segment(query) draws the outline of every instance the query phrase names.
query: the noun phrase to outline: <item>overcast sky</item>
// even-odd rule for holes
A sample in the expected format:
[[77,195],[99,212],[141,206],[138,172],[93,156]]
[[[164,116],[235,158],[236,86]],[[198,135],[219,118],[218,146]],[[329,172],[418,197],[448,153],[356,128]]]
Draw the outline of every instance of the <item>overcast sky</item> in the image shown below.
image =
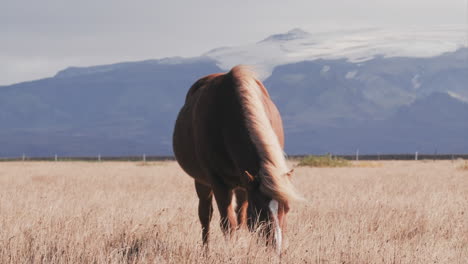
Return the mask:
[[53,76],[57,71],[69,66],[83,66],[175,56],[197,56],[211,49],[222,46],[233,46],[256,42],[272,34],[285,32],[297,27],[310,31],[336,30],[345,27],[401,27],[414,26],[428,28],[444,25],[467,25],[467,0],[298,0],[278,1],[274,0],[236,1],[210,0],[185,1],[175,0],[170,1],[148,0],[83,0],[79,1],[57,0],[0,0],[0,85]]

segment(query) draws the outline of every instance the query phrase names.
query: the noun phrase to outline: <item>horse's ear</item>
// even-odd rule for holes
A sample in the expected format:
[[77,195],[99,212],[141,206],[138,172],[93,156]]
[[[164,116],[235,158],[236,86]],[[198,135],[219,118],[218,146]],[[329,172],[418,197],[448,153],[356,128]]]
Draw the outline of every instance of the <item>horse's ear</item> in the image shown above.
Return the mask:
[[247,176],[250,182],[253,182],[255,180],[254,176],[253,176],[247,171],[245,171],[245,173]]
[[286,176],[290,179],[291,179],[294,172],[294,169],[291,169],[290,171],[286,173]]

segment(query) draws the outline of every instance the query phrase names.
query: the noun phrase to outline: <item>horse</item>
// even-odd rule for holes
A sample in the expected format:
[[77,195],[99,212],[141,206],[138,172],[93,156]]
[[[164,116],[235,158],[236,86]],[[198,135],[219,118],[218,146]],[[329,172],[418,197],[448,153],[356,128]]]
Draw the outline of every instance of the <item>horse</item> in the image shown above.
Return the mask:
[[196,193],[199,199],[198,214],[202,229],[202,245],[208,245],[209,227],[213,212],[212,200],[214,196],[220,215],[220,226],[226,236],[240,227],[247,226],[251,232],[261,227],[269,242],[276,248],[277,252],[281,252],[282,232],[286,215],[290,208],[290,202],[299,197],[291,182],[293,171],[288,168],[284,152],[284,134],[281,116],[263,84],[256,78],[255,74],[248,66],[238,65],[226,73],[216,73],[201,78],[193,84],[186,95],[185,102],[178,115],[173,134],[173,148],[176,159],[184,171],[194,179]]

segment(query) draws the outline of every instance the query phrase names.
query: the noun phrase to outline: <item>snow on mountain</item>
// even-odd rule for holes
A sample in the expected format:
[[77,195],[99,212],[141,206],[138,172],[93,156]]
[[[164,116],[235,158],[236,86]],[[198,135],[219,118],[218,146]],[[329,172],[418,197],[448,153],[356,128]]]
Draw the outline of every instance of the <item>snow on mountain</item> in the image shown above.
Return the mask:
[[[385,57],[431,57],[463,47],[466,40],[466,29],[461,26],[446,26],[429,30],[425,29],[410,28],[394,30],[374,28],[355,30],[346,30],[330,32],[320,32],[310,33],[300,29],[294,29],[286,33],[272,35],[257,43],[236,47],[215,49],[203,54],[218,61],[218,66],[226,70],[237,64],[247,64],[255,66],[261,78],[265,79],[270,76],[274,68],[279,65],[293,63],[307,60],[324,59],[347,59],[352,62],[357,63],[370,60],[378,55]],[[419,86],[417,80],[415,78],[415,86]]]
[[447,91],[447,94],[453,98],[465,103],[468,103],[468,98],[464,97],[457,93],[451,91]]

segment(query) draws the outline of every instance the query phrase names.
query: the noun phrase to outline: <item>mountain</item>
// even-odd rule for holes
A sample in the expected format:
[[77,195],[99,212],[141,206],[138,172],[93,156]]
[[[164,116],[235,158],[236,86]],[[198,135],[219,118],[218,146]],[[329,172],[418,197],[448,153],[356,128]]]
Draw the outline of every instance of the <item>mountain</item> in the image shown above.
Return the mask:
[[142,155],[143,153],[159,155],[166,155],[172,152],[170,136],[176,115],[185,98],[186,91],[198,77],[221,71],[212,60],[206,58],[174,59],[155,60],[82,68],[67,68],[51,78],[17,84],[0,88],[0,156],[19,156],[23,153],[30,156],[50,156],[56,153],[63,156],[110,155]]
[[290,140],[285,150],[294,153],[309,153],[311,149],[320,152],[351,153],[357,149],[367,153],[395,153],[420,151],[425,153],[442,152],[468,152],[468,142],[465,137],[468,133],[468,59],[468,48],[455,51],[428,58],[394,57],[387,58],[379,56],[364,62],[356,63],[344,59],[328,60],[321,59],[277,66],[265,83],[283,116],[287,136]]
[[336,119],[334,124],[312,125],[305,125],[299,129],[289,130],[287,150],[296,153],[309,153],[312,148],[318,153],[342,153],[351,154],[358,149],[362,153],[413,153],[417,151],[421,153],[467,153],[468,147],[467,137],[468,133],[468,103],[463,102],[447,93],[434,93],[428,96],[418,99],[411,104],[399,108],[397,112],[386,119]]
[[272,35],[256,43],[240,47],[217,48],[197,58],[172,58],[87,67],[69,67],[50,78],[0,87],[0,157],[20,156],[24,153],[29,156],[50,156],[57,154],[61,156],[122,155],[172,155],[171,138],[174,121],[189,87],[200,77],[211,73],[225,71],[234,64],[242,62],[255,65],[283,117],[286,137],[286,152],[291,154],[328,153],[350,154],[359,149],[361,153],[405,153],[417,151],[421,153],[468,153],[468,48],[458,48],[456,41],[457,30],[445,30],[399,35],[375,29],[315,34],[297,28],[285,33]]

